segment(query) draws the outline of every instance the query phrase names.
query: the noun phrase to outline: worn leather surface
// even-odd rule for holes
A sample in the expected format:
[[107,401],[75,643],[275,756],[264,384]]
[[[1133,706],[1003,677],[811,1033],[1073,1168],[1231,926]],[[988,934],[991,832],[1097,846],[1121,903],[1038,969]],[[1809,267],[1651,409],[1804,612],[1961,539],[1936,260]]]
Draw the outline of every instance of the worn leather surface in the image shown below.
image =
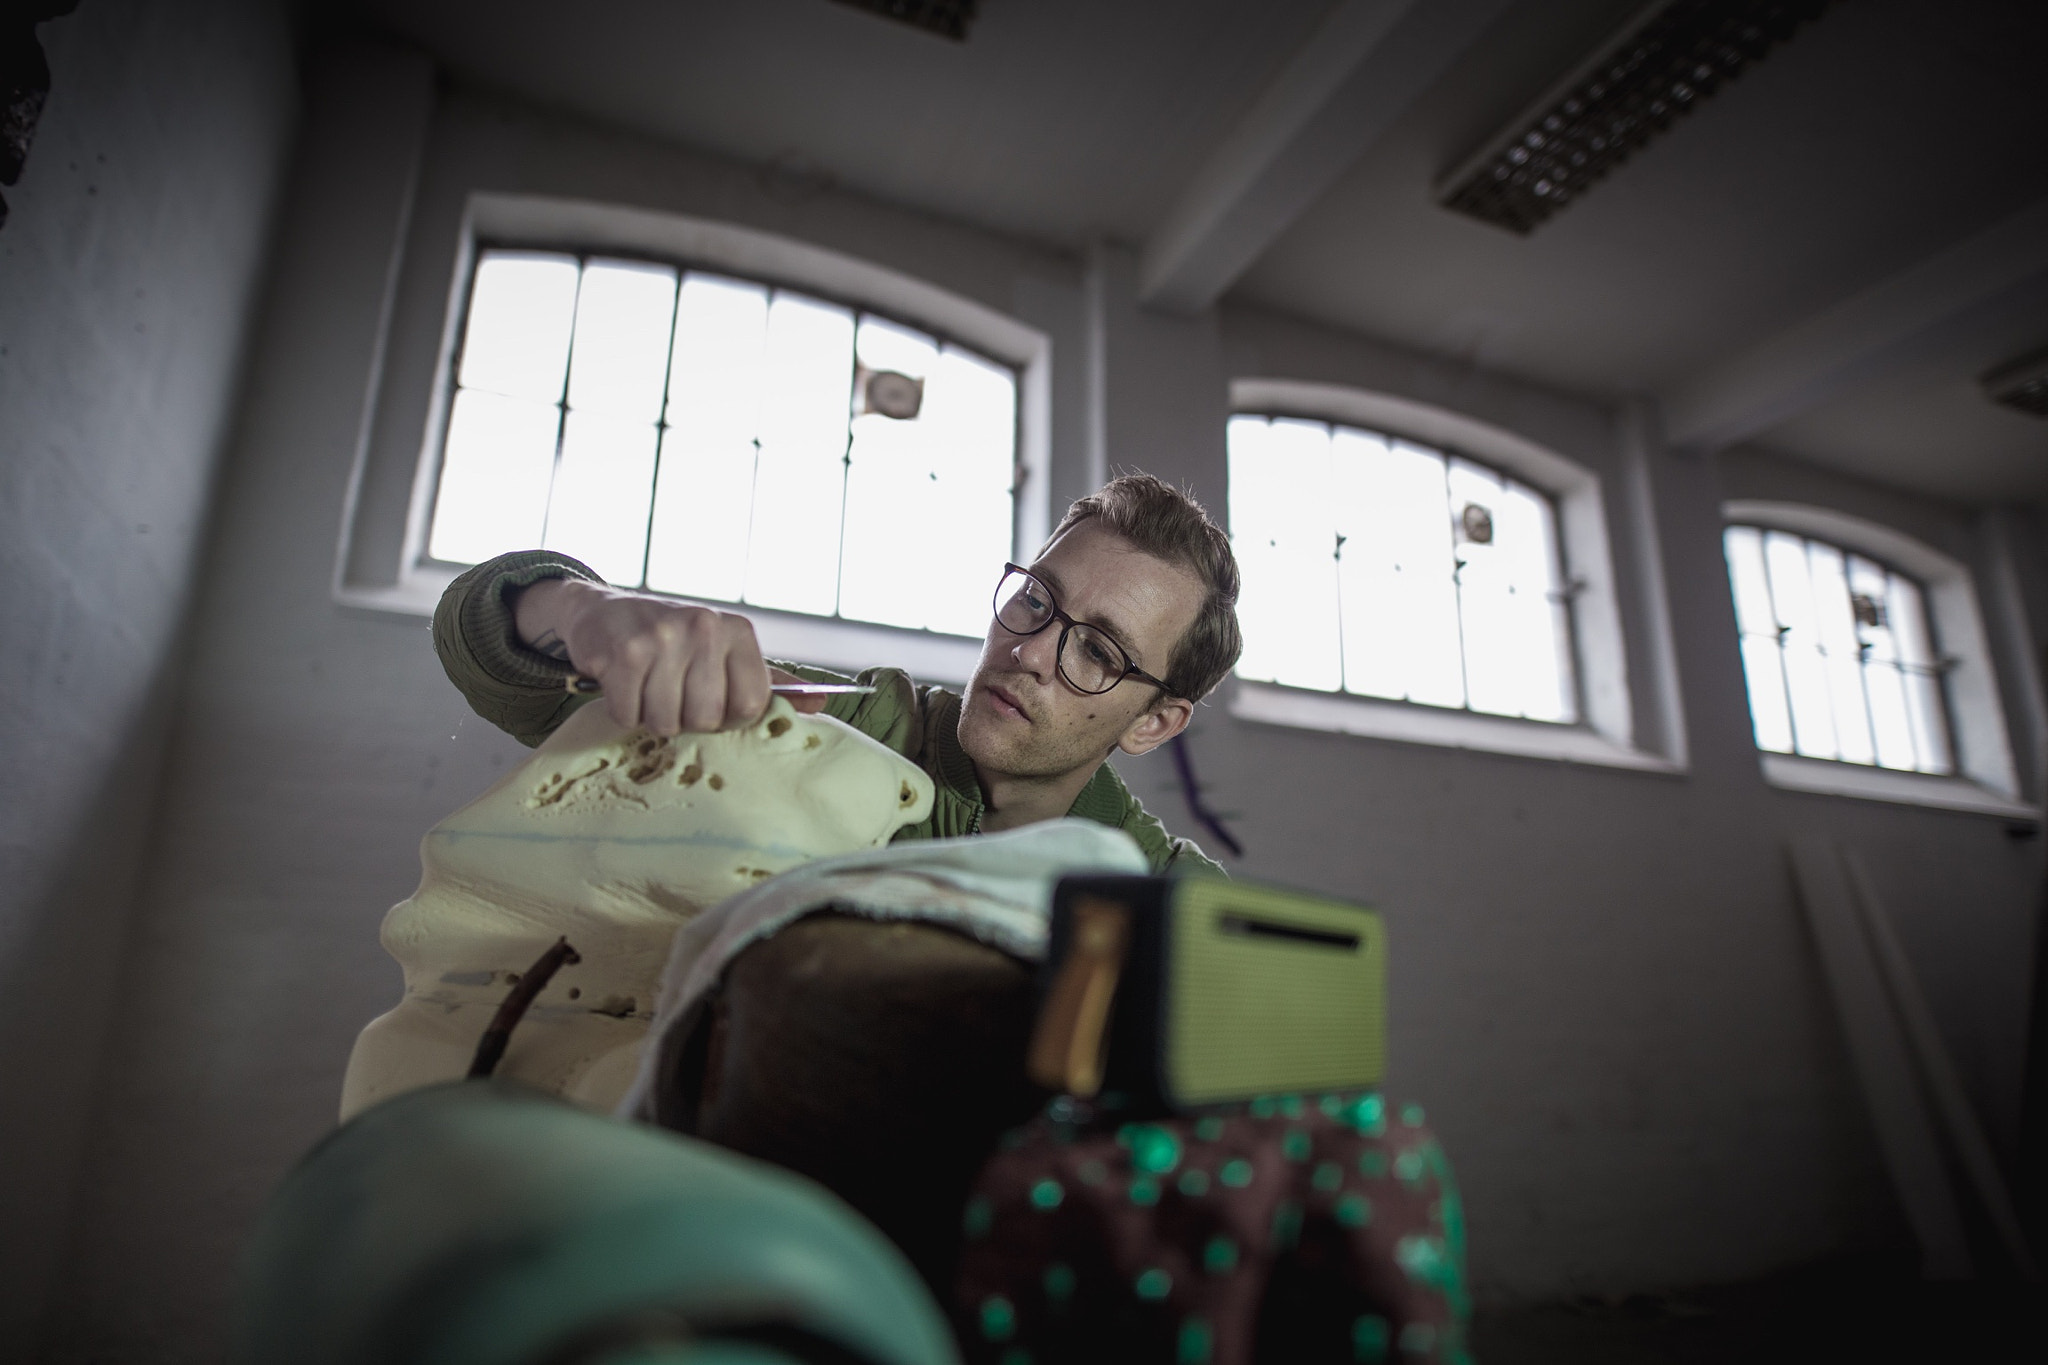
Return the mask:
[[959,1243],[960,1216],[971,1182],[1001,1133],[1030,1117],[1047,1096],[1023,1078],[1022,1061],[1035,1008],[1035,969],[954,931],[931,925],[822,914],[798,922],[738,955],[669,1084],[696,1091],[683,1126],[702,1138],[807,1175],[841,1196],[890,1235],[933,1284],[949,1285]]

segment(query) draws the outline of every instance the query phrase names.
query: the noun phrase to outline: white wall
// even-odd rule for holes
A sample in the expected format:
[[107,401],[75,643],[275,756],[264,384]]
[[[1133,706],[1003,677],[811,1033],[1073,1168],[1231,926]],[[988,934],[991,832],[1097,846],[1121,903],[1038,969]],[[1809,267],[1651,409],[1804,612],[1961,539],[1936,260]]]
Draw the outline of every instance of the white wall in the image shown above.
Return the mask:
[[[440,96],[423,61],[357,49],[333,56],[315,84],[194,633],[195,669],[181,710],[95,1146],[59,1359],[194,1361],[216,1355],[234,1252],[254,1210],[292,1160],[329,1126],[354,1031],[397,997],[399,974],[375,943],[382,912],[414,885],[420,832],[488,782],[519,750],[471,716],[440,675],[421,619],[338,609],[330,594],[338,522],[380,371],[430,360],[438,318],[384,325],[411,272],[446,258],[464,187],[584,195],[749,224],[916,272],[1054,334],[1054,487],[1071,496],[1105,463],[1182,478],[1220,509],[1228,378],[1250,372],[1367,385],[1450,406],[1618,470],[1625,438],[1615,414],[1597,405],[1258,313],[1163,319],[1134,305],[1130,253],[1107,247],[1085,262],[481,96]],[[1247,844],[1246,872],[1380,903],[1394,931],[1394,1090],[1425,1102],[1464,1179],[1479,1287],[1495,1300],[1734,1278],[1902,1236],[1786,873],[1787,837],[1827,830],[1865,850],[1903,920],[1975,1097],[2008,1150],[2013,1138],[2030,898],[2041,873],[2040,841],[2013,841],[1997,819],[1780,793],[1764,785],[1752,750],[1720,547],[1719,504],[1751,485],[1653,449],[1642,474],[1668,588],[1691,767],[1681,776],[1582,767],[1266,727],[1205,707],[1193,737],[1199,767]],[[1124,769],[1171,826],[1190,830],[1164,758]]]
[[52,92],[0,237],[0,581],[6,584],[0,743],[11,777],[0,815],[0,1250],[0,1359],[28,1358],[64,1246],[101,1044],[120,1003],[113,989],[161,761],[180,639],[220,454],[230,422],[246,330],[296,110],[291,39],[273,5],[204,0],[173,7],[122,0],[94,0],[40,28],[53,72]]

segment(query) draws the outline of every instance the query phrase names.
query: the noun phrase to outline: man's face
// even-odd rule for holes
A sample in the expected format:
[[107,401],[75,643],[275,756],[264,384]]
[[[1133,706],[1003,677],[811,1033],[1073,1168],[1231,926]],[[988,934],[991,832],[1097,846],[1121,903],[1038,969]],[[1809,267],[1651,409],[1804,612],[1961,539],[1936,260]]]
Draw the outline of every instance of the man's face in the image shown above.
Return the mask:
[[[1057,620],[1035,635],[1018,636],[993,620],[964,699],[957,733],[966,752],[983,771],[1017,777],[1052,778],[1099,762],[1114,748],[1140,754],[1171,737],[1180,727],[1151,714],[1163,700],[1157,688],[1131,677],[1103,695],[1082,694],[1060,675],[1055,663],[1062,629]],[[1105,631],[1125,649],[1136,668],[1164,677],[1173,646],[1194,621],[1204,595],[1196,576],[1143,552],[1091,519],[1068,530],[1030,566],[1070,618]]]

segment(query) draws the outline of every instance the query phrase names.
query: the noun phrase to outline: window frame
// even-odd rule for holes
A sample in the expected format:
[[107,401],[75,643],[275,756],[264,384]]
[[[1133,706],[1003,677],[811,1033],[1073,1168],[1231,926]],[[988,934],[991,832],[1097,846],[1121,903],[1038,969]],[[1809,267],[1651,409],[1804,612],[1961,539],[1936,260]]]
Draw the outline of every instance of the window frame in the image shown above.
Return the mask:
[[1328,693],[1233,677],[1228,704],[1233,715],[1249,720],[1408,742],[1654,772],[1684,772],[1684,757],[1653,752],[1637,743],[1626,643],[1601,478],[1587,467],[1513,432],[1436,406],[1397,396],[1324,383],[1241,377],[1230,384],[1230,414],[1287,415],[1366,429],[1468,457],[1528,485],[1552,500],[1557,519],[1558,552],[1570,600],[1568,613],[1580,719],[1574,723],[1537,721],[1342,693]]
[[[617,205],[529,195],[468,193],[457,238],[430,267],[431,278],[401,282],[399,303],[425,313],[424,289],[436,290],[440,325],[431,365],[399,364],[380,352],[375,405],[367,417],[344,515],[332,595],[344,607],[430,617],[444,589],[466,567],[430,559],[426,550],[469,295],[477,258],[486,249],[529,250],[636,260],[724,275],[882,316],[966,347],[1013,371],[1018,379],[1012,550],[1034,550],[1049,531],[1051,467],[1051,343],[1048,335],[980,303],[885,266],[749,226]],[[884,661],[936,682],[963,682],[979,657],[979,639],[706,599],[708,603],[749,617],[765,653],[836,667],[861,667]],[[410,340],[398,318],[386,318],[387,343]]]
[[[1739,499],[1722,504],[1722,529],[1743,525],[1798,534],[1860,554],[1919,583],[1934,643],[1943,665],[1942,691],[1955,767],[1954,775],[1928,774],[1756,749],[1761,770],[1769,785],[1784,790],[1971,811],[2039,821],[2040,809],[2022,800],[1993,657],[1972,573],[1965,564],[1889,527],[1825,507],[1780,501]],[[1746,681],[1742,693],[1747,714],[1748,698]]]

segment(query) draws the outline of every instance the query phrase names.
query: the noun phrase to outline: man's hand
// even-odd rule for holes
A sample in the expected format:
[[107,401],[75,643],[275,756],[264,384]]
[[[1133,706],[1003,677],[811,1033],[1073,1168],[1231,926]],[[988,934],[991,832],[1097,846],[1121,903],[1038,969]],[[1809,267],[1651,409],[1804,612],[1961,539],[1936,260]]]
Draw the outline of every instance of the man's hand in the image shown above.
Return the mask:
[[[514,603],[515,625],[522,642],[571,664],[579,674],[599,681],[611,716],[621,725],[670,736],[681,731],[708,732],[742,727],[758,720],[770,702],[769,682],[799,682],[798,678],[766,666],[749,620],[737,614],[572,579],[546,579],[522,590]],[[798,711],[814,712],[824,708],[824,697],[790,697]]]

